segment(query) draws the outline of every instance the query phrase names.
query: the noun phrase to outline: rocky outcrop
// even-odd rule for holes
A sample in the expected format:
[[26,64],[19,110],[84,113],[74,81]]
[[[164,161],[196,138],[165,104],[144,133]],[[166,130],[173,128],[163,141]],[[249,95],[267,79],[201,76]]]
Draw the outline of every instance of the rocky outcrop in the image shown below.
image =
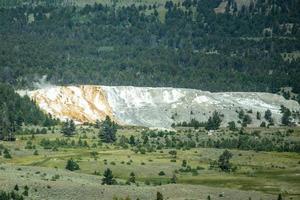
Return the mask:
[[[85,85],[81,86],[56,86],[27,92],[28,96],[36,101],[40,108],[56,117],[63,120],[70,118],[79,123],[88,122],[93,122],[98,119],[103,120],[107,115],[120,124],[152,127],[169,128],[172,123],[189,122],[192,118],[202,122],[206,121],[214,111],[218,111],[224,115],[222,125],[226,126],[229,121],[239,121],[237,111],[244,110],[252,119],[252,123],[248,126],[258,126],[264,119],[263,117],[266,110],[271,110],[275,125],[279,125],[281,116],[280,107],[282,105],[295,112],[300,110],[299,104],[295,101],[285,99],[281,96],[269,93],[245,92],[230,92],[214,93],[191,89],[169,88],[136,87],[128,86],[100,86]],[[256,112],[260,112],[262,116],[261,120],[256,119]]]

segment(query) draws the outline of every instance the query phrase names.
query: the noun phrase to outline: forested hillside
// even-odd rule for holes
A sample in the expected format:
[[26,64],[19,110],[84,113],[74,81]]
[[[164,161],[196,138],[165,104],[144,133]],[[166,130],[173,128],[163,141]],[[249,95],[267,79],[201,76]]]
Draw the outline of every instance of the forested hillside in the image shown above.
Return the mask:
[[[54,84],[91,84],[114,85],[159,86],[186,87],[214,91],[258,91],[277,92],[280,87],[292,86],[295,92],[300,93],[300,0],[264,0],[250,1],[249,5],[240,6],[233,0],[187,0],[177,3],[168,0],[162,7],[156,4],[119,6],[96,4],[79,7],[71,3],[64,4],[53,1],[11,1],[17,4],[7,4],[2,0],[2,6],[0,10],[0,80],[18,87],[24,87],[31,86],[33,81],[46,74],[49,81]],[[215,12],[221,3],[225,6],[223,11]]]
[[0,84],[0,140],[4,139],[9,140],[13,138],[15,133],[21,130],[21,126],[24,124],[29,125],[34,125],[51,126],[57,124],[58,121],[54,119],[49,115],[45,115],[28,96],[22,97],[15,93],[15,91],[10,87],[6,85]]

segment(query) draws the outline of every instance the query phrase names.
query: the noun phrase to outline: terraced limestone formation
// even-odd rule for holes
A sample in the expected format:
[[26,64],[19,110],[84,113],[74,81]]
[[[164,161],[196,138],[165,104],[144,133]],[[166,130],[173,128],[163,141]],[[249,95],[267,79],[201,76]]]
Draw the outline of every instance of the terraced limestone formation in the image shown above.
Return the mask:
[[[231,92],[213,93],[205,91],[191,89],[171,88],[135,87],[129,86],[104,86],[82,85],[80,86],[53,86],[41,89],[26,92],[29,97],[35,100],[41,109],[63,120],[69,118],[74,120],[78,123],[89,122],[93,122],[98,119],[103,120],[107,115],[117,122],[124,125],[132,125],[161,128],[170,128],[172,123],[176,123],[185,121],[189,122],[192,118],[202,122],[206,121],[213,112],[217,111],[224,115],[222,125],[227,127],[227,123],[231,121],[238,121],[238,111],[242,109],[252,118],[252,123],[248,126],[258,126],[264,119],[264,113],[267,109],[271,110],[275,125],[279,125],[281,117],[280,106],[282,105],[295,112],[300,111],[300,107],[297,101],[287,100],[276,94],[252,92]],[[260,112],[262,116],[261,120],[256,119],[256,112]],[[295,119],[297,124],[300,119]]]

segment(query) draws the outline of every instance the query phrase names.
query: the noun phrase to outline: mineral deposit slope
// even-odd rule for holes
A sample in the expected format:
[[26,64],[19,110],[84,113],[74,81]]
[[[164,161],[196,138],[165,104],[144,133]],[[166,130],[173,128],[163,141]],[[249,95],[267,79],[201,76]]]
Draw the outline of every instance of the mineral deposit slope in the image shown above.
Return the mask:
[[[89,122],[93,122],[98,119],[103,120],[107,115],[116,121],[121,124],[163,128],[169,128],[171,124],[185,121],[188,122],[193,119],[200,121],[206,121],[213,112],[217,111],[224,115],[222,125],[226,126],[229,121],[239,121],[237,112],[242,109],[252,117],[252,123],[248,126],[257,126],[264,120],[263,115],[267,109],[271,110],[274,119],[275,125],[279,125],[281,116],[280,108],[281,104],[295,112],[300,110],[299,104],[295,101],[285,99],[281,96],[269,93],[245,92],[233,92],[213,93],[205,91],[191,89],[171,88],[134,87],[130,86],[104,86],[82,85],[80,86],[58,86],[45,88],[27,92],[28,96],[36,101],[40,108],[56,117],[64,120],[69,118],[74,120],[78,123]],[[256,112],[260,112],[262,116],[261,120],[256,119]]]

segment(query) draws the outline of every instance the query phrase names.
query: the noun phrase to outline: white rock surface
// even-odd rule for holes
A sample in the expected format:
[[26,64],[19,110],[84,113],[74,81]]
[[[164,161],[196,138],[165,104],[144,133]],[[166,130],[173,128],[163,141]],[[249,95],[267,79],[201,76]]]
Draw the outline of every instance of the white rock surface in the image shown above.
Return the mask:
[[[250,126],[258,126],[263,120],[264,113],[267,109],[271,110],[276,125],[279,125],[281,116],[280,110],[280,106],[283,105],[293,111],[300,111],[300,107],[297,101],[287,100],[278,95],[269,93],[245,92],[231,92],[213,93],[205,91],[191,89],[169,88],[136,87],[128,86],[99,86],[86,85],[82,86],[59,86],[41,89],[27,92],[28,96],[36,101],[39,106],[45,111],[63,120],[70,118],[74,119],[78,124],[86,121],[93,122],[97,119],[102,120],[108,115],[120,124],[133,125],[152,127],[169,128],[171,124],[185,121],[189,122],[193,118],[199,121],[206,121],[214,111],[218,111],[224,115],[222,125],[226,126],[229,121],[239,121],[237,112],[241,109],[247,111],[252,109],[252,114],[247,113],[252,117],[253,122]],[[256,112],[260,112],[262,116],[262,120],[256,120]]]

